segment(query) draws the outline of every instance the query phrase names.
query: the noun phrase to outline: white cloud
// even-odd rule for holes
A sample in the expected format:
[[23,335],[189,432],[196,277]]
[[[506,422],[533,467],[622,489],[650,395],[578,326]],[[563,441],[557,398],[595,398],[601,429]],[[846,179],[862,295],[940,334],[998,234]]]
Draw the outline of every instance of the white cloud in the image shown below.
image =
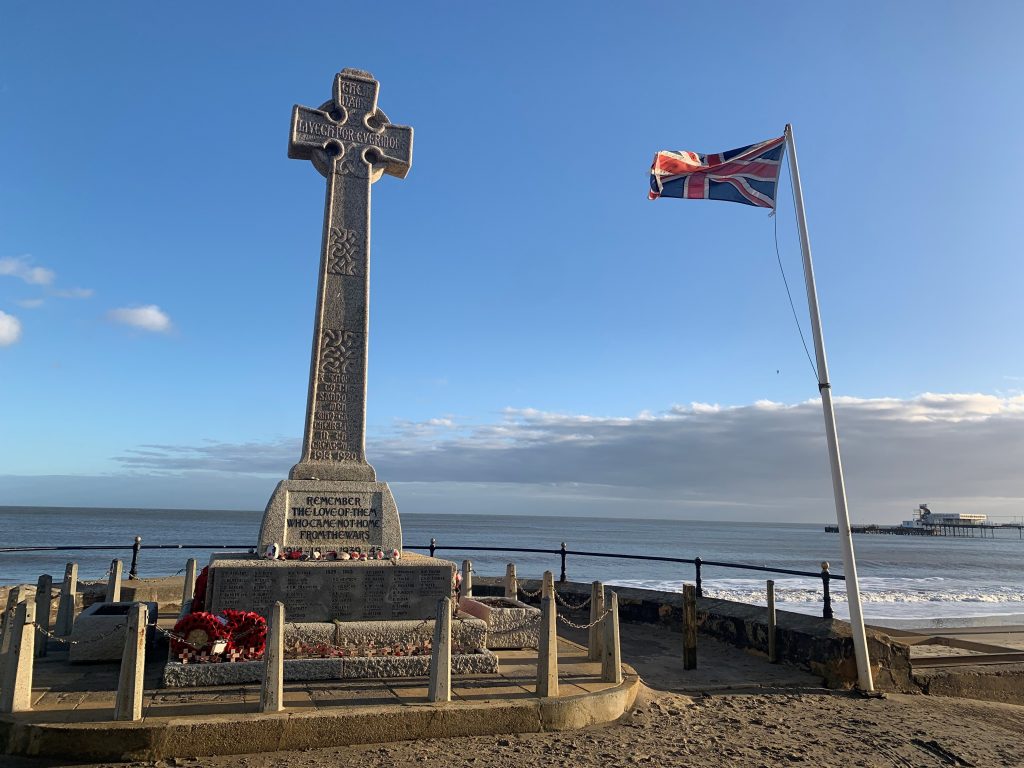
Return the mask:
[[13,345],[20,339],[21,333],[21,324],[18,318],[0,310],[0,347]]
[[76,287],[74,288],[57,290],[53,291],[53,295],[62,298],[70,298],[83,299],[92,297],[94,293],[94,289]]
[[151,332],[168,332],[171,328],[171,321],[168,315],[156,305],[144,305],[146,306],[113,309],[108,314],[109,319],[115,322],[132,326]]
[[44,304],[44,299],[38,298],[32,299],[26,299],[15,302],[20,306],[24,308],[34,309],[39,307]]
[[32,266],[29,258],[25,256],[0,258],[0,274],[19,278],[27,283],[35,285],[51,285],[56,275],[52,270],[42,267]]

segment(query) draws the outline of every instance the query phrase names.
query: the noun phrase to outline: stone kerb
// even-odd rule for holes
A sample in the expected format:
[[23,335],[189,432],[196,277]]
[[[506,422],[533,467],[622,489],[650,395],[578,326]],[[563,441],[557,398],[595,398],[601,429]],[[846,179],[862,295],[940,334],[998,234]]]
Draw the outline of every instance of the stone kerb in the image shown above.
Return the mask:
[[[286,659],[283,664],[283,675],[286,682],[329,680],[386,679],[429,677],[430,655],[415,656],[392,656]],[[163,686],[171,688],[258,683],[263,680],[265,666],[262,661],[240,661],[220,664],[183,664],[171,661],[164,667]],[[496,674],[499,669],[497,656],[487,650],[476,653],[452,654],[451,659],[451,673],[457,675]]]
[[382,482],[284,480],[278,484],[266,508],[259,536],[259,551],[263,552],[272,544],[308,553],[335,551],[382,549],[388,553],[402,550],[402,531],[397,506],[388,485]]
[[[351,621],[285,623],[285,642],[290,648],[299,642],[309,645],[362,646],[371,643],[379,647],[430,639],[434,631],[434,620],[394,620],[390,621]],[[476,651],[490,647],[488,623],[468,613],[459,614],[452,628],[452,639],[454,647],[469,651]]]

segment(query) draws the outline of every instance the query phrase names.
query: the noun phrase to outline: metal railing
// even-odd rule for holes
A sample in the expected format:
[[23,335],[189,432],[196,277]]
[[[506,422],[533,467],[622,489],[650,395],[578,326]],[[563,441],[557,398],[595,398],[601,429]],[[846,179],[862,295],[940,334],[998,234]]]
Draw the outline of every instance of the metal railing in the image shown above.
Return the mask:
[[[697,597],[703,597],[703,568],[710,567],[799,576],[821,579],[823,591],[823,604],[822,615],[826,620],[834,617],[829,583],[833,580],[846,580],[843,575],[830,573],[828,562],[822,562],[819,572],[709,560],[699,558],[681,558],[647,555],[570,550],[563,541],[558,549],[450,545],[438,546],[436,538],[431,538],[429,546],[403,545],[404,549],[427,551],[432,556],[441,551],[464,552],[500,552],[557,555],[560,559],[560,582],[567,582],[567,556],[622,559],[694,565]],[[254,554],[255,548],[250,545],[178,544],[148,544],[143,547],[141,537],[136,536],[132,545],[96,545],[17,547],[1,547],[0,553],[48,551],[117,550],[132,549],[132,558],[128,574],[128,579],[137,579],[139,555],[142,549],[217,550],[244,550]]]
[[819,572],[706,560],[699,557],[691,558],[678,558],[661,556],[598,552],[568,549],[565,541],[560,543],[559,549],[501,547],[457,546],[438,546],[436,538],[432,538],[429,546],[417,546],[403,545],[404,549],[429,551],[431,556],[442,550],[461,552],[505,552],[558,555],[560,559],[560,582],[567,581],[567,559],[569,555],[577,556],[649,561],[693,565],[695,569],[695,581],[697,596],[702,597],[703,568],[708,567],[715,567],[808,577],[821,579],[823,591],[823,618],[830,619],[834,617],[830,589],[830,580],[846,580],[844,575],[830,573],[829,563],[823,561]]

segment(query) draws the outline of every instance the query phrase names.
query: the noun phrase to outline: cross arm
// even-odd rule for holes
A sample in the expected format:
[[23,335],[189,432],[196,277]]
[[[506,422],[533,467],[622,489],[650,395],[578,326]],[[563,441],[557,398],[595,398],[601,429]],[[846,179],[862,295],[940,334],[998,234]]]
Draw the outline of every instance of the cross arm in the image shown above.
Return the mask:
[[383,119],[383,125],[378,128],[348,124],[354,122],[349,114],[342,120],[335,120],[329,111],[296,105],[293,109],[288,149],[288,156],[293,159],[316,160],[315,154],[319,151],[330,152],[332,146],[347,153],[353,151],[365,154],[366,160],[378,167],[383,165],[383,172],[403,179],[408,173],[412,159],[413,129],[407,126],[391,125],[382,111],[376,111],[378,121]]

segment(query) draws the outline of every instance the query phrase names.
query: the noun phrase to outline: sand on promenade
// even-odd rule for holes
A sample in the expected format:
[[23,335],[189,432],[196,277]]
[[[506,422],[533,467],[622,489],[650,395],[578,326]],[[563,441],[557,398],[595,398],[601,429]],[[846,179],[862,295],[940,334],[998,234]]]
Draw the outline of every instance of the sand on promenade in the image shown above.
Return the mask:
[[[679,638],[657,627],[623,624],[623,655],[640,673],[648,685],[629,714],[611,726],[564,733],[475,737],[301,751],[128,763],[132,768],[145,766],[207,768],[381,768],[406,765],[421,768],[621,768],[636,766],[731,766],[753,768],[798,765],[844,768],[851,766],[926,768],[933,766],[1024,766],[1024,706],[922,695],[890,695],[878,700],[822,689],[811,675],[789,666],[767,664],[765,659],[701,637],[701,666],[696,672],[683,671],[676,649]],[[48,768],[68,763],[0,757],[3,768]]]
[[[186,766],[190,768],[380,768],[409,765],[420,768],[618,768],[649,766],[768,768],[797,765],[844,768],[851,766],[923,768],[934,766],[1024,766],[1024,707],[941,697],[892,695],[884,699],[865,699],[842,693],[785,691],[693,697],[647,689],[631,712],[612,726],[565,733],[477,737],[368,746],[135,763],[128,766]],[[67,763],[0,757],[5,768],[47,768]]]

